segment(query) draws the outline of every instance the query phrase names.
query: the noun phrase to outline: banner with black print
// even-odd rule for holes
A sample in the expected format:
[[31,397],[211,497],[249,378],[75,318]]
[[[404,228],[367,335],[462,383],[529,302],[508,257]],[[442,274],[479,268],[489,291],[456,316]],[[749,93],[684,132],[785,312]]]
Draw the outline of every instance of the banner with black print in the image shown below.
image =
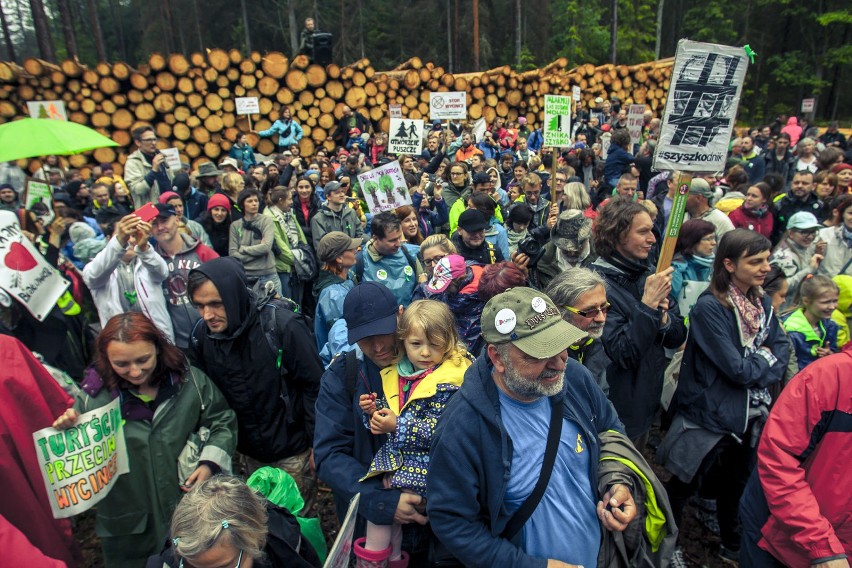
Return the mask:
[[657,148],[654,155],[654,170],[674,170],[686,172],[715,172],[724,170],[725,163],[747,68],[748,57],[743,48],[680,40],[677,51]]

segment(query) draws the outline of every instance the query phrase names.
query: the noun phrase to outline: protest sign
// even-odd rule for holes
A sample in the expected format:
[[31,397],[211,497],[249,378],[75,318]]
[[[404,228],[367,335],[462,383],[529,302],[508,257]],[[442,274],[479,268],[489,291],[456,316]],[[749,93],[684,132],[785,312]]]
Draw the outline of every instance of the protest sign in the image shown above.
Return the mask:
[[686,209],[686,203],[691,182],[692,176],[688,174],[681,174],[677,180],[677,187],[667,223],[663,242],[657,264],[657,272],[667,269],[671,264],[674,253],[675,246],[685,217]]
[[812,113],[815,107],[815,98],[807,98],[802,100],[801,107],[801,111],[803,114]]
[[545,95],[544,108],[544,128],[543,130],[544,146],[559,147],[569,146],[571,142],[571,98],[566,96]]
[[52,193],[49,183],[31,178],[27,178],[23,202],[26,209],[31,209],[36,203],[40,202],[47,206],[48,210],[52,213]]
[[460,119],[467,119],[467,105],[466,100],[467,94],[464,92],[430,92],[430,120]]
[[130,471],[122,424],[120,399],[116,398],[107,405],[79,416],[73,427],[61,431],[50,427],[32,433],[37,456],[54,518],[66,518],[86,511],[102,500],[110,492],[119,476]]
[[424,121],[411,119],[391,118],[390,120],[388,144],[388,152],[395,154],[405,154],[413,155],[421,153],[424,127]]
[[167,166],[171,171],[176,171],[181,169],[181,164],[179,152],[177,148],[168,148],[160,150],[164,157]]
[[399,162],[395,160],[388,164],[358,175],[358,181],[362,190],[364,199],[367,203],[369,211],[374,214],[395,209],[404,205],[408,205],[412,203]]
[[574,101],[579,103],[581,100],[581,90],[580,86],[576,85],[572,87],[572,97]]
[[628,106],[627,128],[630,134],[631,145],[640,144],[644,128],[644,113],[646,108],[645,105],[639,104],[632,104]]
[[346,515],[343,522],[340,527],[337,536],[325,562],[322,568],[345,568],[349,566],[350,554],[352,547],[354,536],[354,532],[358,519],[357,513],[360,500],[360,493],[357,493],[350,501]]
[[28,111],[31,118],[35,118],[61,120],[67,120],[67,116],[65,108],[64,102],[60,100],[52,100],[48,101],[33,101],[27,102]]
[[390,118],[402,118],[402,105],[399,103],[391,103],[388,105],[389,115]]
[[608,151],[610,147],[611,143],[611,132],[605,132],[600,136],[599,141],[601,148],[601,152],[600,157],[605,160],[608,156]]
[[679,41],[658,144],[654,157],[653,169],[693,172],[715,172],[724,170],[725,163],[749,58],[743,48],[681,40]]
[[36,319],[43,321],[70,284],[34,247],[22,232],[15,214],[8,211],[0,211],[0,287],[23,304]]
[[239,115],[256,114],[260,114],[259,101],[258,97],[240,97],[235,99],[236,114]]

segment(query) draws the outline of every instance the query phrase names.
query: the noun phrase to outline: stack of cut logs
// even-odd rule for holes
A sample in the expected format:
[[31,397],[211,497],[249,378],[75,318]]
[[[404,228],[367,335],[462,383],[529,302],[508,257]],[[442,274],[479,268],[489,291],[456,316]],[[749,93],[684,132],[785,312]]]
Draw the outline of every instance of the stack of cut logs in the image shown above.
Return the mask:
[[[185,160],[193,164],[226,156],[239,131],[249,131],[248,117],[235,114],[235,97],[258,97],[260,114],[252,117],[255,132],[268,128],[287,106],[303,128],[302,154],[312,154],[318,145],[333,146],[326,139],[333,133],[345,105],[364,115],[380,130],[388,131],[388,103],[401,103],[403,117],[429,119],[429,91],[467,91],[469,120],[484,117],[489,123],[499,116],[512,120],[524,115],[530,123],[541,125],[545,94],[571,95],[572,86],[579,86],[586,106],[595,98],[616,96],[624,103],[642,103],[657,111],[663,107],[672,69],[672,59],[631,66],[583,65],[568,70],[568,59],[561,58],[543,68],[519,73],[506,66],[478,73],[452,74],[416,57],[388,72],[376,72],[366,58],[344,67],[333,64],[324,67],[310,63],[303,55],[290,60],[277,51],[263,55],[254,51],[246,58],[237,50],[210,49],[207,53],[151,55],[147,63],[134,68],[124,63],[100,63],[92,69],[69,59],[57,65],[33,58],[25,60],[22,66],[0,61],[0,123],[26,114],[26,101],[63,99],[70,120],[92,127],[116,141],[119,148],[105,148],[70,158],[71,166],[81,168],[96,162],[114,162],[118,173],[133,145],[130,134],[134,127],[147,123],[154,127],[163,147],[175,146]],[[275,140],[250,135],[249,140],[258,153],[266,155],[275,152]],[[39,160],[30,160],[27,165],[33,171],[40,166]]]

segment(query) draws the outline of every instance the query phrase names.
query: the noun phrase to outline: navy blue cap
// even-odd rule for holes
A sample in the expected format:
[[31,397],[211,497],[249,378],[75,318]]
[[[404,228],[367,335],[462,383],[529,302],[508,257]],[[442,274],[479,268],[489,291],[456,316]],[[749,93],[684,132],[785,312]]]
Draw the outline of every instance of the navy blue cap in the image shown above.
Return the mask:
[[158,211],[157,217],[168,217],[177,215],[175,208],[171,205],[159,203],[154,204],[154,205]]
[[348,343],[354,346],[359,340],[372,336],[396,333],[397,323],[398,304],[392,292],[385,286],[376,282],[363,282],[350,290],[345,297],[343,307],[343,316],[348,328]]

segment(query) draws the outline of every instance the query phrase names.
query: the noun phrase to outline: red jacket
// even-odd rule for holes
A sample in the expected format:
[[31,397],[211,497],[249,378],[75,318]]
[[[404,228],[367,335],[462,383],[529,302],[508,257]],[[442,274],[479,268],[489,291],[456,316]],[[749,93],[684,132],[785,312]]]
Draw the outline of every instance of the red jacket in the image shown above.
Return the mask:
[[758,476],[771,514],[761,530],[763,537],[758,544],[786,566],[805,568],[818,561],[844,555],[852,557],[852,397],[852,349],[815,361],[797,375],[781,394],[768,418],[758,449]]
[[729,217],[735,228],[742,228],[756,231],[769,239],[774,226],[774,219],[772,214],[768,212],[761,217],[757,217],[749,210],[742,206],[729,213]]

